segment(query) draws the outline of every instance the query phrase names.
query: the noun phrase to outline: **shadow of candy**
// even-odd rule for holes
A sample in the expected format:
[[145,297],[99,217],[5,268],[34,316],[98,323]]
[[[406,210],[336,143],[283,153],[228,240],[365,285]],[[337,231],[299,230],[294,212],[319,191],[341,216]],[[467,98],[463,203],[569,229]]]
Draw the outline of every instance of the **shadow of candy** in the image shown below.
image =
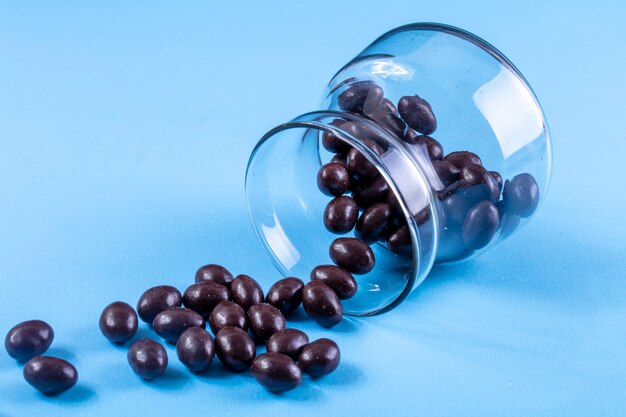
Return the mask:
[[38,393],[38,397],[42,400],[47,402],[62,403],[85,403],[90,401],[97,397],[96,391],[87,385],[79,383],[67,391],[53,396]]
[[191,378],[187,373],[172,367],[168,367],[164,374],[159,377],[152,380],[147,380],[140,378],[143,383],[143,385],[161,390],[179,390],[187,385],[191,382]]

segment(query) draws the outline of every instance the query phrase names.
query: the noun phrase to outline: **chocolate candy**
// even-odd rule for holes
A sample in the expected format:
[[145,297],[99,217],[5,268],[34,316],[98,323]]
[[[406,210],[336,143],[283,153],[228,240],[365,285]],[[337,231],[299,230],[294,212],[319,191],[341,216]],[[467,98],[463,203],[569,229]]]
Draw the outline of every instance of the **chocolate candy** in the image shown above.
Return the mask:
[[225,286],[212,282],[208,281],[190,285],[185,291],[183,297],[183,302],[184,306],[196,312],[205,318],[209,317],[213,309],[218,303],[229,299],[230,295],[228,290]]
[[503,198],[508,212],[518,215],[523,218],[530,217],[538,206],[539,200],[539,188],[537,183],[533,176],[527,173],[523,173],[514,177],[511,181],[507,180],[504,185],[503,194]]
[[341,354],[338,346],[334,341],[325,338],[321,338],[306,345],[299,356],[298,363],[302,371],[313,377],[320,377],[331,373],[339,366]]
[[327,230],[336,234],[343,234],[347,233],[353,229],[358,219],[359,209],[356,202],[351,197],[345,196],[340,196],[331,200],[326,207],[324,214],[324,224]]
[[446,187],[454,183],[459,180],[460,173],[460,169],[453,165],[449,162],[444,160],[436,160],[432,162],[432,164],[434,169],[444,186]]
[[443,147],[438,141],[431,137],[426,135],[417,135],[416,133],[409,129],[403,139],[407,143],[411,145],[416,146],[422,149],[424,154],[428,155],[431,160],[441,160],[443,157]]
[[499,191],[501,192],[503,187],[503,181],[502,177],[500,173],[496,171],[489,171],[490,176],[494,179],[498,186]]
[[253,340],[245,331],[237,327],[232,327],[228,326],[221,329],[217,334],[215,340],[215,349],[218,357],[225,367],[237,372],[243,371],[249,368],[253,361],[256,355],[256,348]]
[[[483,186],[485,198],[493,202],[498,201],[500,192],[499,187],[496,181],[482,165],[468,164],[461,169],[460,175],[460,179],[463,183],[463,187],[467,188],[471,186]],[[477,188],[474,192],[475,195],[483,195],[483,191]]]
[[275,333],[286,328],[286,321],[280,310],[270,304],[264,303],[260,303],[250,307],[247,313],[250,325],[250,331],[252,335],[257,343],[264,343]]
[[224,267],[220,265],[214,264],[209,264],[201,267],[196,271],[195,276],[195,282],[198,283],[209,281],[207,282],[213,282],[224,286],[229,288],[234,276]]
[[250,277],[242,274],[236,277],[231,284],[231,293],[233,301],[241,306],[246,311],[254,304],[262,303],[264,298],[263,291],[257,281]]
[[499,226],[501,233],[501,238],[505,238],[509,236],[518,226],[522,218],[519,215],[512,213],[506,211],[506,206],[503,200],[499,200],[495,205],[498,210],[499,214]]
[[258,382],[271,392],[278,393],[294,389],[300,385],[302,381],[302,374],[300,369],[290,357],[280,353],[266,353],[257,357],[252,364],[252,375]]
[[361,81],[353,84],[344,91],[338,96],[338,105],[341,110],[357,113],[362,113],[365,102],[368,96],[383,97],[383,90],[377,85],[370,81]]
[[163,311],[175,307],[180,307],[182,303],[182,295],[177,289],[171,286],[163,285],[153,287],[145,291],[141,296],[137,305],[137,312],[141,320],[151,325],[157,315]]
[[337,324],[342,320],[343,314],[343,309],[340,301],[337,295],[332,288],[320,281],[311,281],[304,286],[303,293],[303,306],[307,315],[323,327],[331,327]]
[[365,274],[373,268],[375,264],[375,258],[372,249],[366,243],[359,239],[353,238],[339,238],[334,240],[329,249],[329,255],[335,264],[351,273],[358,274]]
[[300,279],[292,277],[288,277],[274,283],[267,293],[266,302],[280,310],[282,314],[286,316],[292,313],[301,305],[302,299],[302,291],[304,284]]
[[411,257],[413,253],[411,236],[409,231],[408,226],[405,225],[400,227],[390,234],[386,241],[386,245],[391,252],[397,255],[405,257]]
[[481,159],[475,154],[471,152],[465,151],[459,151],[455,152],[452,152],[445,156],[443,160],[461,169],[467,165],[471,164],[482,165]]
[[318,187],[324,194],[332,196],[339,196],[347,192],[350,186],[350,176],[346,167],[343,165],[336,163],[329,163],[322,166],[318,172],[317,181]]
[[275,352],[284,354],[295,360],[297,360],[304,346],[309,343],[309,337],[303,332],[296,329],[289,328],[277,332],[268,339],[266,346],[268,352]]
[[385,202],[388,196],[389,186],[383,175],[377,175],[372,179],[358,180],[353,188],[352,197],[358,206],[362,208],[367,208],[379,202]]
[[150,380],[161,376],[166,370],[168,363],[168,357],[165,349],[159,342],[144,338],[132,344],[127,353],[127,359],[130,366],[137,375],[146,380]]
[[330,163],[337,163],[347,168],[347,152],[346,150],[346,154],[337,154],[331,158]]
[[195,327],[205,328],[205,320],[201,315],[191,309],[176,307],[164,311],[158,314],[153,321],[153,328],[156,333],[170,343],[176,343],[181,334],[188,328]]
[[25,365],[23,371],[23,376],[28,383],[42,393],[46,395],[55,395],[66,391],[72,387],[77,383],[78,377],[76,368],[68,362],[59,358],[48,356],[37,356],[30,359]]
[[24,362],[36,356],[42,355],[50,346],[54,338],[54,332],[51,326],[45,322],[40,320],[32,320],[21,322],[10,329],[5,338],[5,348],[10,356],[20,362]]
[[339,299],[349,299],[355,295],[358,287],[357,283],[353,276],[348,272],[333,265],[320,265],[313,269],[310,275],[312,281],[319,281],[323,282],[336,292]]
[[385,98],[381,100],[375,99],[370,100],[371,95],[365,102],[363,108],[363,115],[377,122],[388,130],[397,137],[403,137],[406,126],[404,122],[399,116],[397,110],[391,101]]
[[481,249],[488,244],[494,235],[498,228],[499,220],[499,214],[497,208],[490,201],[482,201],[469,210],[462,226],[462,235],[463,241],[466,247],[471,250]]
[[430,135],[436,130],[437,122],[435,116],[429,103],[417,95],[412,96],[405,96],[400,99],[398,103],[398,110],[403,120],[412,128],[416,131],[425,135]]
[[366,209],[359,218],[356,227],[355,236],[365,242],[370,244],[384,238],[385,233],[392,219],[392,214],[389,205],[385,203],[377,203]]
[[100,329],[103,335],[112,342],[121,344],[131,339],[136,333],[138,325],[138,318],[134,309],[126,303],[122,302],[114,302],[105,307],[100,317],[99,324]]
[[199,372],[208,368],[212,361],[214,356],[214,343],[210,334],[206,331],[198,327],[194,327],[186,330],[182,333],[176,344],[176,351],[179,359],[191,372]]
[[[367,158],[362,152],[353,147],[347,154],[347,170],[352,175],[359,178],[372,178],[378,174],[378,170]],[[384,150],[376,143],[372,141],[364,141],[372,151],[381,156]]]
[[238,327],[247,330],[247,316],[242,307],[235,303],[228,301],[221,301],[213,310],[209,319],[209,325],[214,334],[216,334],[224,327],[229,326]]

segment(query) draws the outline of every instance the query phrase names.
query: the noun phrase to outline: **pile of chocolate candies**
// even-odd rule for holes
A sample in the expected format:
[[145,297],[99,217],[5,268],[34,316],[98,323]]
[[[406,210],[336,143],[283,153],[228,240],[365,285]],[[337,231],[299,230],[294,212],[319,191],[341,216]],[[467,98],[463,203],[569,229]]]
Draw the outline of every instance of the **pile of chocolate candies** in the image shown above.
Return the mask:
[[[312,274],[313,280],[306,285],[298,278],[285,278],[274,283],[265,296],[257,280],[245,275],[234,276],[221,265],[209,264],[196,271],[195,282],[182,293],[174,287],[166,285],[152,287],[142,294],[135,309],[125,302],[117,301],[105,307],[99,319],[100,330],[107,339],[116,344],[124,344],[133,338],[137,332],[139,319],[149,324],[154,332],[168,343],[175,344],[178,358],[191,372],[202,372],[209,368],[216,353],[225,368],[235,372],[250,370],[257,381],[273,393],[294,389],[302,383],[302,372],[316,378],[329,374],[339,366],[340,352],[338,345],[330,339],[322,338],[311,342],[306,334],[300,330],[286,327],[286,319],[302,305],[309,316],[325,327],[333,326],[342,320],[343,313],[339,298],[354,294],[356,287],[353,276],[331,265],[317,267]],[[24,371],[25,380],[44,394],[53,395],[70,389],[78,381],[75,366],[62,359],[49,356],[41,356],[49,347],[54,336],[52,328],[44,321],[34,320],[17,324],[6,336],[5,345],[9,354],[20,362],[27,361]],[[161,376],[168,366],[168,355],[162,344],[154,340],[144,338],[133,343],[128,349],[127,360],[133,372],[148,380]],[[257,345],[266,345],[266,353],[257,356]],[[207,322],[213,335],[205,330]],[[342,282],[344,278],[351,282],[347,285]]]
[[[361,81],[353,84],[338,96],[338,105],[341,110],[362,115],[376,122],[409,146],[414,147],[428,157],[443,186],[436,194],[441,208],[441,253],[447,261],[461,259],[486,246],[500,228],[503,238],[511,233],[523,218],[529,217],[536,209],[539,199],[538,185],[532,175],[524,172],[504,182],[500,173],[485,169],[479,156],[469,151],[457,151],[444,155],[442,144],[430,136],[437,129],[437,120],[429,103],[418,95],[402,97],[396,106],[385,97],[381,87],[370,81]],[[333,197],[324,210],[324,226],[334,234],[346,234],[354,229],[355,238],[339,238],[331,244],[331,257],[341,251],[343,258],[350,259],[350,265],[343,264],[344,259],[334,260],[341,267],[354,267],[355,259],[368,266],[373,263],[373,256],[362,246],[379,242],[384,243],[392,253],[406,257],[412,257],[412,243],[406,220],[396,196],[375,166],[360,151],[328,132],[324,132],[321,142],[324,148],[335,154],[329,163],[322,166],[317,175],[318,188],[325,194]],[[371,138],[377,135],[364,125],[356,122],[336,119],[332,124],[360,139],[375,153],[382,155],[386,150]],[[417,223],[421,224],[428,219],[428,214],[423,211],[416,216]]]

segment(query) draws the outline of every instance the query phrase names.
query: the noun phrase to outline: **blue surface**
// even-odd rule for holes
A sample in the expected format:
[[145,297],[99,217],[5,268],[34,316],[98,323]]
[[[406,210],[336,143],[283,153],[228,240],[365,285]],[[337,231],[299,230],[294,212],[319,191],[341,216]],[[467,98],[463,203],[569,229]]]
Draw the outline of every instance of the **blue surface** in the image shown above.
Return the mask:
[[[50,353],[72,360],[79,369],[78,387],[52,400],[37,394],[21,377],[21,369],[5,354],[0,352],[0,416],[71,415],[238,415],[287,413],[291,415],[609,416],[626,415],[626,235],[624,182],[626,61],[626,7],[623,2],[461,2],[417,2],[398,0],[390,3],[336,2],[237,2],[231,5],[117,2],[16,2],[0,6],[0,335],[22,319],[44,318],[56,328],[56,339]],[[243,181],[246,161],[257,139],[270,127],[315,108],[325,84],[344,63],[386,30],[413,21],[442,21],[470,30],[499,47],[524,72],[545,108],[554,138],[554,175],[548,198],[534,221],[512,239],[468,264],[438,270],[393,313],[362,320],[348,320],[329,332],[306,322],[292,323],[316,337],[334,337],[342,347],[343,363],[336,373],[319,381],[306,380],[300,388],[280,397],[268,394],[247,375],[225,374],[220,365],[199,378],[184,371],[170,346],[171,367],[164,379],[142,383],[127,367],[124,348],[112,347],[99,333],[96,322],[103,306],[116,299],[133,302],[146,287],[165,282],[185,288],[197,266],[209,261],[222,263],[236,272],[265,277],[277,275],[255,238],[245,211]]]

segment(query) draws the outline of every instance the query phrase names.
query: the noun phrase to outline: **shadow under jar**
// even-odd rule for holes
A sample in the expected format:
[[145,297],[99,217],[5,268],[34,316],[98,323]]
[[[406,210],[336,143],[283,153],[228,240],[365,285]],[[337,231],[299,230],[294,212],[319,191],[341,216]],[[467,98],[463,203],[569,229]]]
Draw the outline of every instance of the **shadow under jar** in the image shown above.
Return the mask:
[[[338,72],[325,89],[320,111],[304,114],[269,131],[256,146],[249,161],[246,177],[246,197],[254,230],[277,268],[286,276],[307,277],[316,266],[330,263],[329,248],[337,237],[360,237],[370,245],[376,260],[373,270],[357,277],[358,289],[353,298],[343,301],[345,313],[353,315],[374,315],[394,308],[424,280],[434,265],[464,261],[481,253],[514,233],[533,216],[547,189],[551,167],[551,146],[547,124],[539,103],[524,77],[503,54],[480,38],[460,29],[440,24],[425,23],[406,25],[384,34]],[[318,173],[328,163],[336,164],[324,170],[339,171],[321,178],[345,178],[339,166],[347,168],[351,182],[343,195],[352,197],[358,205],[359,220],[350,232],[331,233],[323,224],[326,207],[337,193],[329,196],[327,184],[319,184]],[[336,187],[339,193],[346,187]]]

